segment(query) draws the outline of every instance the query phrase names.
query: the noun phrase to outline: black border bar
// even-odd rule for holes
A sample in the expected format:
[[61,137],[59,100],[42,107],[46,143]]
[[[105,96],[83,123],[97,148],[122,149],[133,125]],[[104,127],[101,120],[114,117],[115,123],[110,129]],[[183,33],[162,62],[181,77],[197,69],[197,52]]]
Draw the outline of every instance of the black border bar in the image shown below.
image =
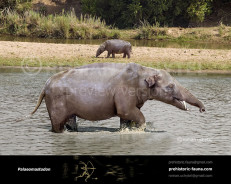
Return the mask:
[[61,183],[70,184],[88,183],[93,184],[95,183],[100,184],[104,183],[113,184],[125,183],[142,184],[156,184],[154,183],[163,184],[186,183],[217,184],[226,184],[231,183],[230,173],[231,163],[231,156],[89,156],[81,155],[79,156],[0,156],[0,183],[9,184],[29,183],[32,184],[53,183],[57,184]]

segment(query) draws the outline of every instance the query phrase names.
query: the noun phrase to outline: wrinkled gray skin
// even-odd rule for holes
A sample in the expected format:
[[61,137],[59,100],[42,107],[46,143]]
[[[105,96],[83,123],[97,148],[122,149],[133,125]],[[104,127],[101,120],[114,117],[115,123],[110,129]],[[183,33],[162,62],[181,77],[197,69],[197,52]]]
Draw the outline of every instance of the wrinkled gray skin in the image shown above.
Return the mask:
[[105,51],[108,51],[107,59],[112,53],[112,58],[115,58],[115,54],[119,54],[123,53],[123,58],[126,58],[126,55],[129,59],[132,48],[131,44],[129,42],[117,39],[112,39],[114,40],[108,40],[101,44],[96,53],[96,57],[97,57],[102,53]]
[[70,117],[76,116],[83,119],[94,121],[107,119],[118,115],[121,119],[121,128],[133,121],[136,123],[136,127],[145,128],[145,119],[143,113],[139,110],[147,100],[158,100],[174,106],[183,110],[188,110],[185,102],[190,104],[199,108],[200,112],[206,111],[204,105],[186,89],[182,86],[167,72],[163,70],[159,70],[142,66],[134,63],[125,64],[113,63],[96,63],[58,73],[52,76],[46,83],[40,95],[37,105],[31,115],[36,112],[44,97],[52,126],[52,131],[59,133],[64,131],[64,126]]

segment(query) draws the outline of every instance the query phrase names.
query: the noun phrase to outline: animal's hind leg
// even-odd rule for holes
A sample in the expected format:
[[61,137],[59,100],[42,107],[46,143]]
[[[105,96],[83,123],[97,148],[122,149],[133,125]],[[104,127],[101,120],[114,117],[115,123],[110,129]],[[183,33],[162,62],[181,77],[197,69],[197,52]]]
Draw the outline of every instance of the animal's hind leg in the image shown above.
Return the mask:
[[125,57],[127,55],[128,58],[130,58],[130,49],[127,49],[125,53],[126,54]]
[[107,58],[109,58],[111,54],[112,53],[108,51]]
[[58,133],[62,133],[64,130],[64,126],[68,118],[68,116],[67,116],[65,111],[61,109],[57,109],[59,110],[52,111],[52,114],[51,112],[50,116],[52,127],[52,131]]
[[130,58],[130,52],[127,53],[128,58]]

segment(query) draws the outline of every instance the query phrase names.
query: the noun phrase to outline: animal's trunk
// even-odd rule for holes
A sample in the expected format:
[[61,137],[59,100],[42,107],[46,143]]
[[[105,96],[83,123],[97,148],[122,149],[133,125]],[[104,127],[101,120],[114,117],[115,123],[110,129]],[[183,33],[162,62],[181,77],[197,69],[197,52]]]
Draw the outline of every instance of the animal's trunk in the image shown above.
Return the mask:
[[184,101],[185,101],[190,104],[199,108],[200,110],[200,112],[204,112],[205,110],[205,108],[202,102],[200,101],[186,89],[184,87],[183,93],[184,91],[183,95],[184,99],[183,97]]
[[96,53],[96,57],[98,57],[101,53],[100,52],[100,48],[99,48]]

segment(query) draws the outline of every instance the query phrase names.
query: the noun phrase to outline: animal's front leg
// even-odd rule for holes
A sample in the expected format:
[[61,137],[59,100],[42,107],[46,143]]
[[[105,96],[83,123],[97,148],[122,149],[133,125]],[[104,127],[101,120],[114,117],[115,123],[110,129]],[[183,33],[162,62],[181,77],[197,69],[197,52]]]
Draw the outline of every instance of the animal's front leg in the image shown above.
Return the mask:
[[67,120],[66,127],[68,131],[70,131],[74,132],[78,132],[78,126],[76,121],[76,117],[74,114],[73,117],[72,115],[68,121]]
[[131,120],[136,123],[136,127],[140,128],[141,129],[145,129],[146,124],[145,123],[145,119],[143,114],[140,110],[140,109],[136,107],[136,97],[134,96],[129,96],[129,94],[130,93],[126,92],[126,87],[122,88],[121,86],[120,90],[117,91],[115,95],[115,103],[117,115],[119,117],[123,120]]
[[110,50],[109,52],[108,50],[107,58],[109,58],[111,54]]
[[[135,122],[136,127],[142,130],[144,130],[146,126],[145,119],[143,113],[136,107],[135,107],[131,109],[130,110],[127,106],[127,108],[117,107],[117,116],[119,116],[120,117],[122,122],[120,122],[122,126],[126,125],[126,126],[130,127],[132,123],[133,120],[133,122]],[[131,120],[132,120],[131,122],[130,120]]]
[[129,128],[132,121],[131,120],[127,120],[120,118],[120,129],[122,129]]

